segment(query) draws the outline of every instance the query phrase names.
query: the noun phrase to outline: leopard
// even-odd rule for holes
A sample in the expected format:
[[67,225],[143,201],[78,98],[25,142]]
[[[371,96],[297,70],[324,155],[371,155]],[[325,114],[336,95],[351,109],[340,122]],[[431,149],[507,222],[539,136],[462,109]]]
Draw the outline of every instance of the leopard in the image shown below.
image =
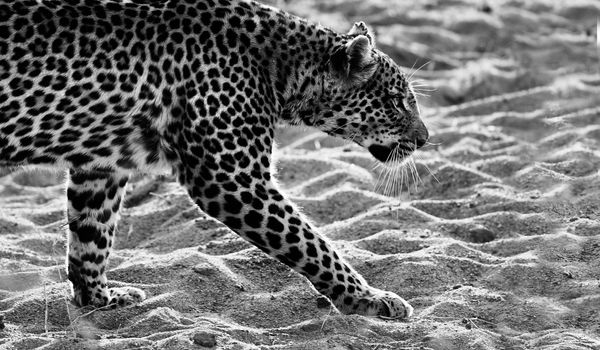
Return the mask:
[[270,256],[307,278],[341,313],[404,320],[414,313],[410,304],[395,293],[371,286],[284,194],[276,183],[273,155],[275,131],[280,124],[308,126],[363,147],[379,163],[390,167],[411,157],[429,138],[409,77],[398,64],[376,47],[373,31],[364,22],[356,22],[345,34],[270,6],[245,0],[0,0],[0,166],[13,168],[36,167],[63,169],[66,175],[66,269],[73,301],[79,306],[118,308],[141,304],[147,296],[141,288],[110,286],[107,269],[126,186],[131,174],[172,174],[198,208]]

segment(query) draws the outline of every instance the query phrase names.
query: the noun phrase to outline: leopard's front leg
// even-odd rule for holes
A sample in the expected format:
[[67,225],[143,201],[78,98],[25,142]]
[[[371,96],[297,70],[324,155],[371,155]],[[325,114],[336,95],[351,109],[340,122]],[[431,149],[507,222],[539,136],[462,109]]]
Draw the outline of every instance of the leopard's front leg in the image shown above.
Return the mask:
[[308,278],[319,292],[329,297],[340,311],[347,314],[356,314],[397,318],[409,317],[412,313],[412,307],[404,300],[392,292],[383,291],[369,286],[362,276],[340,257],[331,244],[318,233],[277,189],[270,177],[268,155],[251,159],[252,151],[247,154],[209,154],[199,148],[192,147],[196,152],[187,156],[187,160],[196,159],[197,155],[203,154],[201,162],[192,160],[193,168],[188,164],[180,168],[179,181],[187,187],[190,195],[202,210],[223,223],[251,243]]
[[75,301],[80,305],[91,305],[101,307],[109,305],[114,307],[130,305],[145,298],[144,292],[139,289],[131,287],[109,288],[107,284],[106,269],[109,256],[112,249],[115,229],[118,217],[118,213],[128,178],[127,174],[118,174],[78,171],[71,170],[67,189],[68,207],[67,213],[69,226],[67,263],[68,269],[68,277],[72,284]]

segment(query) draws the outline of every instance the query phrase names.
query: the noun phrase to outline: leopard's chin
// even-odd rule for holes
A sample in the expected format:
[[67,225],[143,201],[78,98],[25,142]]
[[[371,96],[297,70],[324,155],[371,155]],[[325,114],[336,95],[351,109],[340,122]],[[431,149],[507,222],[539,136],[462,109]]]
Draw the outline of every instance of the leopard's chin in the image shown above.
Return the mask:
[[396,143],[386,146],[388,145],[379,145],[375,144],[371,145],[367,148],[370,153],[379,161],[383,164],[387,166],[392,166],[401,164],[414,153],[414,149],[408,146]]

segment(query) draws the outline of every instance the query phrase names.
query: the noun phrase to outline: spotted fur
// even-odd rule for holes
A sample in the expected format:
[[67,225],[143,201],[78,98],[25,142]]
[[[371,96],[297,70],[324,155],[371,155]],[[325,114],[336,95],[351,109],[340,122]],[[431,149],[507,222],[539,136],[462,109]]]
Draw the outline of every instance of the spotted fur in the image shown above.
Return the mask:
[[116,228],[119,208],[130,172],[154,173],[172,169],[198,207],[264,251],[308,278],[319,292],[329,297],[342,312],[400,318],[409,316],[413,309],[398,295],[373,288],[350,266],[279,191],[273,182],[271,166],[274,126],[277,122],[301,123],[353,141],[367,148],[381,162],[406,156],[427,141],[427,131],[419,117],[414,94],[404,74],[392,60],[374,47],[374,37],[363,23],[357,23],[348,34],[341,34],[258,3],[232,0],[0,0],[0,166],[40,165],[70,169],[68,188],[68,276],[73,285],[74,299],[81,305],[126,305],[143,300],[146,296],[137,288],[109,288],[105,272]]

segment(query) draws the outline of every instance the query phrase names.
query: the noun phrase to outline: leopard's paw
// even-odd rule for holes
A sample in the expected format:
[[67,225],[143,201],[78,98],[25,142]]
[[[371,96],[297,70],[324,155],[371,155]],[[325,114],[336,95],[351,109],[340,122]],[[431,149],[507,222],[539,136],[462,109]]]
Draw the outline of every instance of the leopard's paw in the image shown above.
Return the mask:
[[413,308],[403,299],[394,293],[377,289],[371,287],[368,294],[358,299],[354,313],[369,316],[375,316],[384,319],[392,319],[396,320],[405,319],[411,317],[413,313]]
[[106,305],[110,305],[112,309],[113,308],[129,306],[138,303],[142,301],[146,298],[145,292],[140,289],[132,287],[122,287],[120,288],[110,288],[108,294],[109,296]]
[[80,306],[91,306],[102,309],[123,307],[135,304],[143,301],[146,297],[145,292],[140,289],[132,287],[106,288],[100,288],[82,290],[78,288],[74,288],[74,298],[76,303]]

